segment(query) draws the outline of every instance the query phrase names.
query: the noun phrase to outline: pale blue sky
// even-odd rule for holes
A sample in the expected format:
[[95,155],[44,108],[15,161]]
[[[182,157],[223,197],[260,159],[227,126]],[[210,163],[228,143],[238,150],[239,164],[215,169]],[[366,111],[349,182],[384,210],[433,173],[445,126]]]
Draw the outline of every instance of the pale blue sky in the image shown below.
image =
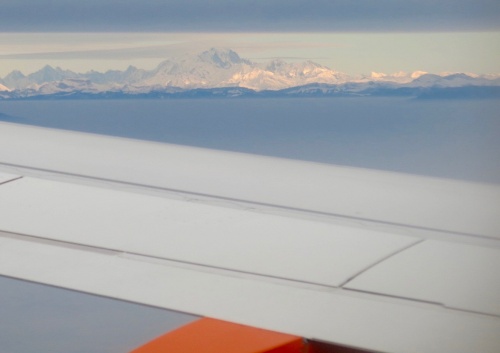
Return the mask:
[[0,78],[16,68],[28,74],[48,64],[81,72],[93,69],[100,71],[125,68],[130,64],[147,69],[154,68],[162,59],[188,51],[202,51],[212,47],[222,47],[234,49],[244,57],[256,60],[279,57],[294,59],[309,59],[350,74],[405,71],[499,73],[500,66],[500,2],[496,0],[241,0],[164,0],[88,0],[84,1],[62,0],[2,0],[0,15]]
[[129,64],[149,70],[166,58],[189,52],[197,53],[212,47],[232,48],[243,57],[256,61],[268,60],[279,57],[289,60],[312,60],[336,70],[355,75],[368,73],[372,71],[390,73],[401,71],[453,72],[500,73],[500,32],[412,32],[360,33],[356,32],[286,33],[109,33],[4,33],[0,38],[0,78],[16,69],[28,74],[48,64],[79,72],[85,72],[90,70],[105,71],[111,69],[125,69]]

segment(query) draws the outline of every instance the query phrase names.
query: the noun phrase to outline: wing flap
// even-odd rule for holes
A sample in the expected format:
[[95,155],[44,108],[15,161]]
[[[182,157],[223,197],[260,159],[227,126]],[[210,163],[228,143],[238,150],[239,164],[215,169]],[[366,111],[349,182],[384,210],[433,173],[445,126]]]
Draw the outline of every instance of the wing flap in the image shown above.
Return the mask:
[[440,241],[428,240],[397,254],[378,264],[355,278],[344,287],[376,293],[441,303],[449,307],[479,312],[487,314],[500,316],[500,248],[488,248],[466,244],[449,243]]
[[419,241],[419,238],[366,229],[280,216],[189,201],[165,198],[60,182],[26,177],[0,187],[0,230],[64,242],[195,264],[330,286],[339,286],[353,276],[392,254]]

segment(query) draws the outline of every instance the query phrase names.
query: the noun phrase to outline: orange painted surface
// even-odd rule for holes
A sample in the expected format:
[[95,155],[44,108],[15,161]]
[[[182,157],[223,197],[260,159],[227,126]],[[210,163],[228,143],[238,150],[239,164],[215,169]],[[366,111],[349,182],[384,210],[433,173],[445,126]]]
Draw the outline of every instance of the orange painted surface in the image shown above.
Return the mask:
[[272,353],[305,353],[305,347],[301,337],[269,331],[261,329],[208,318],[203,318],[163,335],[141,347],[134,350],[130,353],[263,353],[267,352]]

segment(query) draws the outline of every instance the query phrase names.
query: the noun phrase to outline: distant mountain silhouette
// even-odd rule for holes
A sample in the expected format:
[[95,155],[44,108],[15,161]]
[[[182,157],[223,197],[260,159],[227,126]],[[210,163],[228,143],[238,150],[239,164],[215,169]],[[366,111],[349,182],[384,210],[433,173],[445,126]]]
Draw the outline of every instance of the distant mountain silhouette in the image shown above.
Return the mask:
[[[471,74],[458,73],[439,75],[418,71],[411,73],[400,72],[393,74],[386,74],[373,72],[367,76],[352,77],[346,74],[310,61],[289,63],[279,58],[266,63],[257,63],[241,58],[234,50],[213,48],[196,55],[186,55],[165,60],[152,70],[145,70],[130,66],[125,71],[111,70],[104,73],[93,71],[81,74],[47,65],[40,70],[26,76],[19,71],[14,71],[1,80],[0,98],[7,99],[11,98],[46,97],[60,98],[75,97],[149,97],[161,95],[166,96],[197,96],[201,94],[220,96],[347,96],[365,95],[428,96],[439,89],[442,96],[458,95],[459,90],[448,90],[445,95],[442,90],[451,88],[470,87],[493,87],[500,86],[500,75],[490,75],[482,76]],[[495,96],[496,89],[461,89],[460,95],[481,95],[482,93]],[[221,88],[233,88],[221,92]],[[237,95],[233,89],[241,89]]]

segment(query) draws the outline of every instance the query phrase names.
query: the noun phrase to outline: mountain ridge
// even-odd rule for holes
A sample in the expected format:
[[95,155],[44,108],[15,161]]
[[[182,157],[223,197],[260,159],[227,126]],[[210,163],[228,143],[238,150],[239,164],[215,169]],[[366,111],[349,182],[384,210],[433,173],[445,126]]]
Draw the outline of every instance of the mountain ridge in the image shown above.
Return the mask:
[[125,71],[109,70],[103,73],[92,70],[83,74],[47,65],[32,74],[26,75],[16,70],[0,80],[0,98],[19,98],[43,95],[60,95],[78,92],[82,94],[121,93],[131,95],[139,95],[154,92],[179,92],[185,90],[233,88],[243,88],[258,92],[282,91],[297,88],[305,94],[307,85],[330,85],[327,91],[353,95],[362,94],[373,94],[374,90],[386,90],[405,89],[414,91],[425,88],[456,88],[468,86],[500,86],[500,75],[482,75],[459,73],[450,73],[440,75],[419,71],[408,73],[401,72],[390,74],[373,72],[369,75],[353,77],[311,61],[290,63],[278,58],[265,63],[255,63],[247,59],[242,58],[234,50],[212,48],[197,55],[185,55],[164,60],[151,70],[143,70],[130,65]]

